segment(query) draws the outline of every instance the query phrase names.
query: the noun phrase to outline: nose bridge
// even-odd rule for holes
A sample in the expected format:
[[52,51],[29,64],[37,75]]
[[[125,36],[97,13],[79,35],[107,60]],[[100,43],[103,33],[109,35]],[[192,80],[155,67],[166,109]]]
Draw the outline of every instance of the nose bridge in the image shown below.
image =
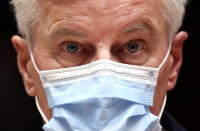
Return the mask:
[[94,44],[93,42],[95,49],[95,53],[92,60],[93,61],[105,59],[116,61],[117,61],[117,57],[116,59],[115,57],[112,53],[112,47],[115,42],[116,38],[116,34],[112,32],[115,32],[115,28],[114,30],[113,27],[109,24],[105,24],[105,21],[103,22],[104,21],[100,22],[100,20],[96,26],[95,30],[96,30],[95,36],[93,40]]
[[112,60],[111,45],[111,43],[106,42],[108,43],[105,42],[98,42],[96,45],[95,59],[97,60],[106,59]]

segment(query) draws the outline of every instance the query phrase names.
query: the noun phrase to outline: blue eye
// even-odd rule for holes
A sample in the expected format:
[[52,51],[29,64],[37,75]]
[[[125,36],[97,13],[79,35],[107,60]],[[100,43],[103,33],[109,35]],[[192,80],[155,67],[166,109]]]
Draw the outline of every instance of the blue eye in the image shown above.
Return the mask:
[[78,42],[68,41],[69,42],[65,42],[65,46],[63,47],[63,51],[64,50],[72,54],[73,54],[77,53],[80,49],[80,44]]
[[129,41],[126,45],[127,50],[128,52],[134,54],[132,53],[136,53],[139,49],[140,51],[140,46],[137,42],[133,41]]

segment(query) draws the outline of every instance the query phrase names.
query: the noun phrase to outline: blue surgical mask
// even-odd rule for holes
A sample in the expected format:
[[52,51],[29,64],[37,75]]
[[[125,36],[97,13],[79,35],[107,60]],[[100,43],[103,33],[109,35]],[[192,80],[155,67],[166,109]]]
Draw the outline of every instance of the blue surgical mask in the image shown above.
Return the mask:
[[153,106],[153,99],[159,73],[160,69],[166,60],[169,54],[170,48],[169,49],[166,56],[159,68],[155,68],[124,64],[105,59],[96,61],[86,65],[75,67],[60,69],[41,71],[39,71],[34,61],[32,54],[31,57],[34,65],[39,75],[46,93],[49,108],[52,110],[53,117],[48,121],[41,109],[36,98],[36,102],[39,110],[46,123],[42,128],[46,131],[161,131],[161,126],[159,123],[159,117],[150,112],[149,107]]

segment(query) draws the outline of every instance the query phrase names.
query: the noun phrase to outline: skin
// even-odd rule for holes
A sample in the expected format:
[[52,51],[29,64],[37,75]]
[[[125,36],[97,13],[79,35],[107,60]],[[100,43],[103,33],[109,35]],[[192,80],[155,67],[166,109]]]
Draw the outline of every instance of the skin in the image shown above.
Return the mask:
[[[117,1],[109,0],[43,0],[38,2],[40,11],[41,12],[39,17],[40,21],[36,28],[35,41],[32,51],[36,64],[39,70],[45,70],[71,67],[85,64],[102,59],[108,59],[122,63],[128,64],[139,65],[158,68],[165,56],[168,48],[168,43],[169,43],[166,30],[167,26],[159,10],[160,4],[159,0],[119,0]],[[183,43],[187,38],[187,33],[182,31],[173,36],[172,45],[170,55],[160,71],[154,98],[154,103],[150,110],[154,115],[159,115],[163,102],[165,96],[168,90],[174,89],[182,61],[182,47]],[[52,117],[51,111],[48,107],[46,96],[40,80],[39,76],[34,67],[31,60],[28,44],[26,40],[18,36],[13,36],[12,41],[17,53],[18,64],[19,70],[23,78],[26,91],[30,96],[37,96],[41,107],[48,119]],[[75,41],[80,43],[80,48],[78,52],[74,54],[72,54],[66,51],[67,41]],[[139,45],[140,49],[135,53],[128,52],[126,45],[129,40],[132,40]]]

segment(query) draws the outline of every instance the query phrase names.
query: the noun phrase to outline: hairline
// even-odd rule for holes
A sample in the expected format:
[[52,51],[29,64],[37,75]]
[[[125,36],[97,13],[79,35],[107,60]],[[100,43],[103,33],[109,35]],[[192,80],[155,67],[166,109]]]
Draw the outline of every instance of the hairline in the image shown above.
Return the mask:
[[[32,6],[28,8],[34,8],[32,14],[34,14],[34,17],[32,21],[28,21],[31,23],[27,24],[28,22],[22,26],[19,20],[17,18],[18,28],[19,30],[22,35],[27,40],[30,45],[33,45],[35,43],[37,27],[39,23],[39,20],[38,21],[37,17],[39,18],[39,13],[37,6],[38,5],[37,0],[32,0]],[[169,14],[169,12],[170,12],[168,8],[169,8],[167,4],[165,3],[170,1],[170,0],[161,0],[161,8],[158,9],[161,11],[161,15],[163,18],[166,24],[166,32],[169,41],[170,40],[171,40],[173,36],[178,30],[182,24],[182,18],[180,18],[181,20],[180,25],[176,25],[176,29],[174,29],[172,28],[174,23],[172,23],[176,21],[172,21],[175,19],[173,15],[172,17],[173,14]],[[11,4],[14,5],[15,5],[17,0],[12,0]],[[171,2],[172,3],[177,2],[177,0],[171,0]],[[186,0],[183,0],[182,4],[185,1],[186,1],[185,4],[188,1]],[[180,8],[183,6],[179,5],[181,6]],[[167,17],[171,16],[170,17],[170,18]],[[16,13],[16,8],[15,11]],[[184,15],[184,10],[183,13]],[[177,22],[177,19],[176,20]]]

